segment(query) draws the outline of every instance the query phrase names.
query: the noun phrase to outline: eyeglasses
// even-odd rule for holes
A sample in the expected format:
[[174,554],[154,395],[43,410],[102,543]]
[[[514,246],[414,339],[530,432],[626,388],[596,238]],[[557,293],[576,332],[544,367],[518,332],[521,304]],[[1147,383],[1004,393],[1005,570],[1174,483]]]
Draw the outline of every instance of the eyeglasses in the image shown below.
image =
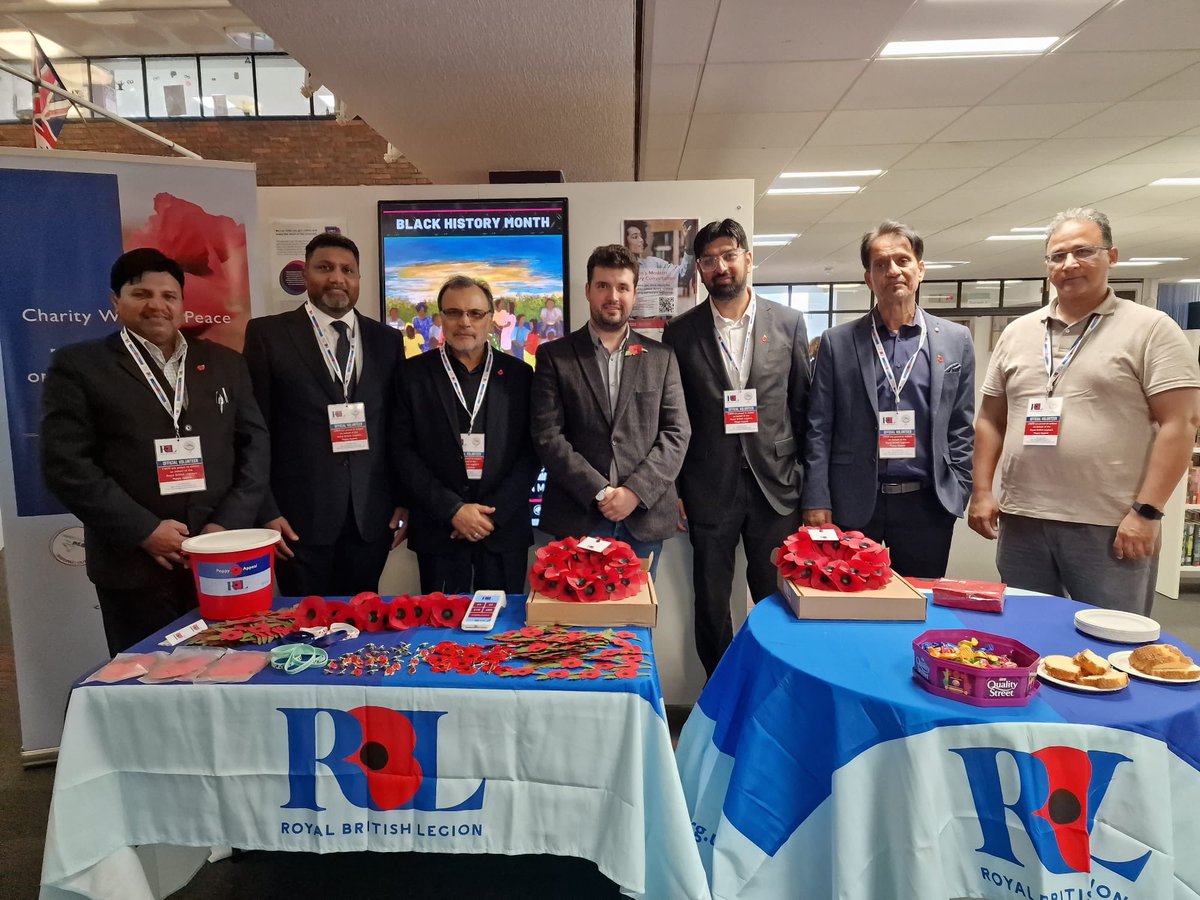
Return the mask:
[[717,268],[720,262],[724,262],[727,267],[733,266],[745,251],[743,248],[733,249],[717,256],[702,256],[697,259],[697,264],[702,271],[711,271]]
[[1051,267],[1058,268],[1065,264],[1068,256],[1072,256],[1077,262],[1085,264],[1091,262],[1102,252],[1112,248],[1101,246],[1084,246],[1065,251],[1060,251],[1045,256],[1045,260]]
[[463,309],[450,308],[441,310],[441,314],[445,319],[453,321],[465,318],[473,322],[478,322],[490,315],[489,311],[474,309],[465,310]]

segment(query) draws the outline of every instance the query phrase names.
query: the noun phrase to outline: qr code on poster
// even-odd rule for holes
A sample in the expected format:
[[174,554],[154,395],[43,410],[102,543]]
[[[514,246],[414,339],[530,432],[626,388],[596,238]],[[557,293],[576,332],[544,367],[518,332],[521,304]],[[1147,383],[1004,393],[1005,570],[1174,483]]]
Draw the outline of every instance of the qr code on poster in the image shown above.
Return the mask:
[[675,302],[674,297],[665,296],[659,298],[658,302],[659,312],[659,316],[669,316],[674,314]]

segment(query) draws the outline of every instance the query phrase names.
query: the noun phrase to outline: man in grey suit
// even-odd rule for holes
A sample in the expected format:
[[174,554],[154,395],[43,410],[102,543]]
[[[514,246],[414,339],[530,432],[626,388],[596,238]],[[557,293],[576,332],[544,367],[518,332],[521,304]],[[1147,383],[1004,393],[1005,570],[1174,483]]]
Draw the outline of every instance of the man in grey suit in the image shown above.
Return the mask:
[[865,279],[876,297],[876,308],[862,318],[826,331],[817,355],[808,424],[803,520],[809,525],[833,523],[842,528],[858,530],[890,547],[893,568],[902,575],[935,578],[945,576],[955,519],[962,516],[971,492],[974,395],[974,350],[969,330],[962,326],[928,314],[917,306],[918,287],[924,276],[923,239],[907,225],[888,220],[863,236],[860,249]]
[[747,581],[755,603],[776,591],[776,576],[770,553],[799,526],[804,424],[809,384],[808,340],[801,313],[755,295],[748,284],[753,256],[744,229],[732,218],[706,224],[694,238],[694,252],[709,299],[668,324],[663,340],[677,352],[694,436],[679,479],[681,528],[689,532],[694,552],[695,623],[697,651],[710,676],[733,637],[729,602],[739,536],[747,557]]
[[641,559],[653,552],[655,568],[663,541],[675,533],[677,501],[675,484],[691,432],[676,358],[672,349],[632,330],[628,324],[639,272],[637,259],[623,246],[609,245],[597,248],[588,260],[586,293],[591,321],[564,339],[542,344],[537,353],[530,406],[533,439],[547,472],[540,527],[558,539],[568,536],[612,537],[628,542]]

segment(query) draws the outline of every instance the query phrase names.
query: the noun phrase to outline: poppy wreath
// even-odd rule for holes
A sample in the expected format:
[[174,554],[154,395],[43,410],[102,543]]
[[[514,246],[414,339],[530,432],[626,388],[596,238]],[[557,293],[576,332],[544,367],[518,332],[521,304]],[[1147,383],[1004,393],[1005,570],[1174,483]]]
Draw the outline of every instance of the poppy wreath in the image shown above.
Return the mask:
[[343,622],[365,632],[377,632],[383,630],[402,630],[419,626],[456,627],[460,626],[471,600],[469,596],[438,593],[416,596],[397,596],[389,603],[373,592],[361,592],[346,602],[326,600],[318,596],[306,596],[295,608],[296,627],[325,627],[334,622]]
[[[776,564],[782,576],[797,586],[829,591],[854,592],[881,588],[892,579],[889,550],[857,531],[844,532],[831,524],[815,528],[805,527],[788,537],[777,551]],[[829,533],[835,535],[833,539],[824,538]]]
[[603,552],[580,547],[578,539],[569,537],[538,549],[529,577],[532,589],[545,596],[567,602],[596,602],[622,599],[636,595],[646,583],[647,575],[629,544],[618,540],[610,540]]

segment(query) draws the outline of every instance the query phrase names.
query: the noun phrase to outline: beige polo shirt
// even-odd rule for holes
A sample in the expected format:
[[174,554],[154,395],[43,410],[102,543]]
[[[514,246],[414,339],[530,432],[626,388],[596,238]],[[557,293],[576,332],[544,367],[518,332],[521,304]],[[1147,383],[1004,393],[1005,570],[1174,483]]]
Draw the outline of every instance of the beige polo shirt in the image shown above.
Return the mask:
[[1057,383],[1054,396],[1064,399],[1058,446],[1023,446],[1024,425],[1030,399],[1047,396],[1048,381],[1043,350],[1048,321],[1051,329],[1054,367],[1060,363],[1088,323],[1087,317],[1069,327],[1058,317],[1057,301],[1017,319],[1006,328],[995,348],[982,390],[985,395],[1007,398],[1007,426],[1000,466],[999,504],[1002,512],[1051,520],[1114,526],[1126,515],[1142,482],[1156,428],[1147,398],[1170,389],[1200,388],[1200,365],[1180,327],[1163,312],[1115,296],[1111,291],[1095,312],[1101,318]]

